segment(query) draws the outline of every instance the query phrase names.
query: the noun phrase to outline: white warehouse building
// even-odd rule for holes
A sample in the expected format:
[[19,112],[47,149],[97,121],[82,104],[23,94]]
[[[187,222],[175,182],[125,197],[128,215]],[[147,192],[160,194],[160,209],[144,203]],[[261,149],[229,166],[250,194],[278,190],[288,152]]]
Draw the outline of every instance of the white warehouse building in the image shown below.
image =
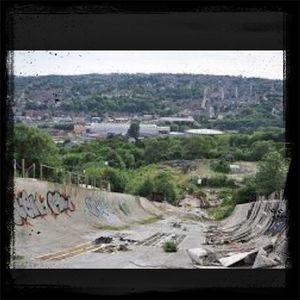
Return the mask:
[[[90,133],[95,136],[96,135],[100,137],[105,137],[109,134],[111,134],[118,135],[116,134],[126,135],[128,130],[130,127],[130,123],[120,123],[104,122],[102,123],[93,123],[89,126],[87,128],[87,133]],[[158,126],[155,124],[140,124],[140,136],[157,136],[163,134],[169,134],[170,132],[170,127],[168,126]]]

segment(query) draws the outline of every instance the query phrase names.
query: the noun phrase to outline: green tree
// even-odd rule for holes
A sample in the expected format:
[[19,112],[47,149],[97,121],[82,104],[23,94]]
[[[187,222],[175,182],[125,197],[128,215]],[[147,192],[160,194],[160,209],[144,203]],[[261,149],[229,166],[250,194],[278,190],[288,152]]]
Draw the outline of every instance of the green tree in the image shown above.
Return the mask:
[[127,133],[128,136],[133,138],[138,139],[140,130],[140,126],[138,122],[132,122],[130,126]]
[[83,162],[83,157],[82,153],[69,153],[64,155],[63,154],[62,160],[63,164],[66,168],[67,170],[71,171],[76,169],[81,166],[81,165]]
[[19,161],[22,159],[25,159],[26,165],[34,163],[37,165],[41,163],[52,166],[56,167],[61,165],[61,158],[59,154],[59,150],[50,135],[37,128],[28,126],[24,124],[17,124],[14,129],[14,158]]
[[233,197],[233,201],[234,199],[235,203],[240,204],[251,202],[256,200],[257,196],[257,189],[255,181],[255,177],[249,177],[251,178],[246,178],[244,179],[244,183],[245,185],[234,192]]
[[153,193],[154,187],[153,180],[149,179],[151,178],[146,178],[142,184],[139,188],[137,193],[141,196],[144,197],[149,197]]
[[216,161],[218,162],[213,162],[211,163],[211,167],[215,172],[228,173],[230,172],[230,167],[229,163],[225,160],[221,159],[223,160]]
[[126,167],[124,161],[123,161],[121,156],[115,151],[111,149],[107,156],[108,164],[111,167],[121,168],[125,168]]
[[177,193],[176,186],[173,179],[171,178],[170,174],[169,174],[165,172],[161,172],[154,180],[154,192],[162,195],[162,199],[173,204],[175,204],[177,199]]
[[252,160],[256,160],[254,161],[260,160],[262,159],[264,155],[271,151],[275,149],[275,145],[273,141],[266,141],[262,140],[264,141],[257,141],[252,144],[252,152],[251,156]]
[[270,195],[272,192],[279,191],[284,188],[287,172],[287,162],[285,158],[277,151],[273,151],[266,154],[263,158],[259,165],[259,169],[256,175],[256,180],[255,178],[258,194],[267,196]]

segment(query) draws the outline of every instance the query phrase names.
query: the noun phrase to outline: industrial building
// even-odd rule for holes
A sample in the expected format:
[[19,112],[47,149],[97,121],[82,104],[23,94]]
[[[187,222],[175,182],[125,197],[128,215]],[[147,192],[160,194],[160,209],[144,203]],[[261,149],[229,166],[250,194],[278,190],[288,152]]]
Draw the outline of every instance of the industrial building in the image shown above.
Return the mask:
[[[110,134],[117,135],[126,135],[128,130],[130,127],[130,123],[117,123],[107,122],[104,122],[100,123],[92,123],[88,128],[87,126],[87,131],[86,131],[88,135],[91,134],[94,136],[96,135],[100,137],[105,137]],[[170,133],[170,127],[168,126],[158,126],[155,124],[140,124],[140,136],[156,136]]]

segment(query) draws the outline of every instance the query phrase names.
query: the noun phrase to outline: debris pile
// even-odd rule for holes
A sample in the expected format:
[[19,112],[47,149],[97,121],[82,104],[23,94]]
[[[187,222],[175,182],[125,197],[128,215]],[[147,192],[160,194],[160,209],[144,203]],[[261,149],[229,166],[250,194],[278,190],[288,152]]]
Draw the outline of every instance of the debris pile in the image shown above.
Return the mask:
[[264,201],[257,201],[250,204],[242,204],[248,211],[244,218],[239,218],[236,214],[228,218],[222,226],[212,225],[206,232],[206,248],[189,249],[187,252],[193,262],[202,265],[217,265],[225,267],[232,267],[265,268],[286,266],[288,257],[287,250],[287,221],[286,202],[282,200],[266,200]]
[[[92,252],[100,253],[114,253],[118,251],[126,251],[130,250],[128,247],[128,243],[136,244],[139,242],[138,241],[126,238],[127,234],[121,233],[116,233],[116,234],[109,236],[99,236],[101,237],[95,239],[93,243],[96,245],[102,245]],[[124,243],[118,243],[120,242],[126,242]]]

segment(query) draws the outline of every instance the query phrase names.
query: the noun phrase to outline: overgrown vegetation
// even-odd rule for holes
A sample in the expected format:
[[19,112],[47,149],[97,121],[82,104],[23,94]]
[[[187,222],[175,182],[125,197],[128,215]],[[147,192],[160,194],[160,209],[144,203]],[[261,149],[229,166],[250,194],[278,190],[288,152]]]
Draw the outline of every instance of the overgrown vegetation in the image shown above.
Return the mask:
[[[57,94],[58,99],[63,99],[55,109],[56,113],[84,113],[103,116],[107,113],[142,114],[172,115],[185,109],[191,110],[200,109],[205,87],[209,87],[209,96],[214,96],[213,104],[226,116],[221,120],[212,120],[200,117],[199,122],[209,128],[234,129],[240,128],[246,132],[256,130],[260,127],[283,127],[282,116],[282,96],[283,84],[282,80],[274,80],[228,76],[185,74],[89,74],[74,76],[61,76],[57,75],[26,77],[14,76],[15,97],[17,106],[24,105],[25,109],[44,111],[49,110],[49,95]],[[243,101],[243,105],[235,105],[231,99],[236,99],[235,92],[237,86],[239,91],[239,96],[236,101],[253,99],[257,102]],[[225,92],[225,108],[219,96],[220,81]],[[249,86],[253,84],[253,95],[249,95]],[[182,130],[173,125],[173,129]]]
[[215,208],[212,208],[208,209],[209,216],[213,219],[216,220],[221,220],[228,217],[232,212],[233,211],[236,204],[236,200],[233,196],[233,191],[230,189],[225,189],[219,192],[219,196],[222,200],[222,202],[220,206]]
[[171,240],[172,241],[167,241],[163,244],[163,248],[165,252],[177,252],[177,246],[176,242]]
[[[221,189],[228,188],[233,190],[232,203],[243,203],[255,200],[258,195],[267,195],[284,187],[288,163],[285,158],[284,138],[283,131],[277,130],[247,134],[232,134],[217,136],[198,136],[185,139],[176,137],[158,138],[151,138],[130,142],[127,137],[116,137],[104,140],[87,142],[83,144],[70,146],[66,144],[56,145],[49,135],[37,128],[29,127],[25,125],[15,125],[15,158],[20,161],[23,157],[27,164],[34,162],[37,166],[41,163],[56,167],[61,174],[65,171],[75,171],[90,176],[96,176],[110,182],[112,191],[142,196],[152,200],[166,201],[175,205],[188,194],[200,193],[203,188]],[[170,160],[181,160],[192,161],[201,159],[211,160],[212,174],[201,176],[201,183],[199,183],[199,176],[192,176],[188,168],[177,169],[160,164]],[[238,182],[227,174],[230,161],[237,161],[235,160],[259,162],[259,168],[256,175],[241,182]],[[218,219],[227,214],[231,208],[229,204],[220,208]],[[136,134],[134,129],[132,135]]]

